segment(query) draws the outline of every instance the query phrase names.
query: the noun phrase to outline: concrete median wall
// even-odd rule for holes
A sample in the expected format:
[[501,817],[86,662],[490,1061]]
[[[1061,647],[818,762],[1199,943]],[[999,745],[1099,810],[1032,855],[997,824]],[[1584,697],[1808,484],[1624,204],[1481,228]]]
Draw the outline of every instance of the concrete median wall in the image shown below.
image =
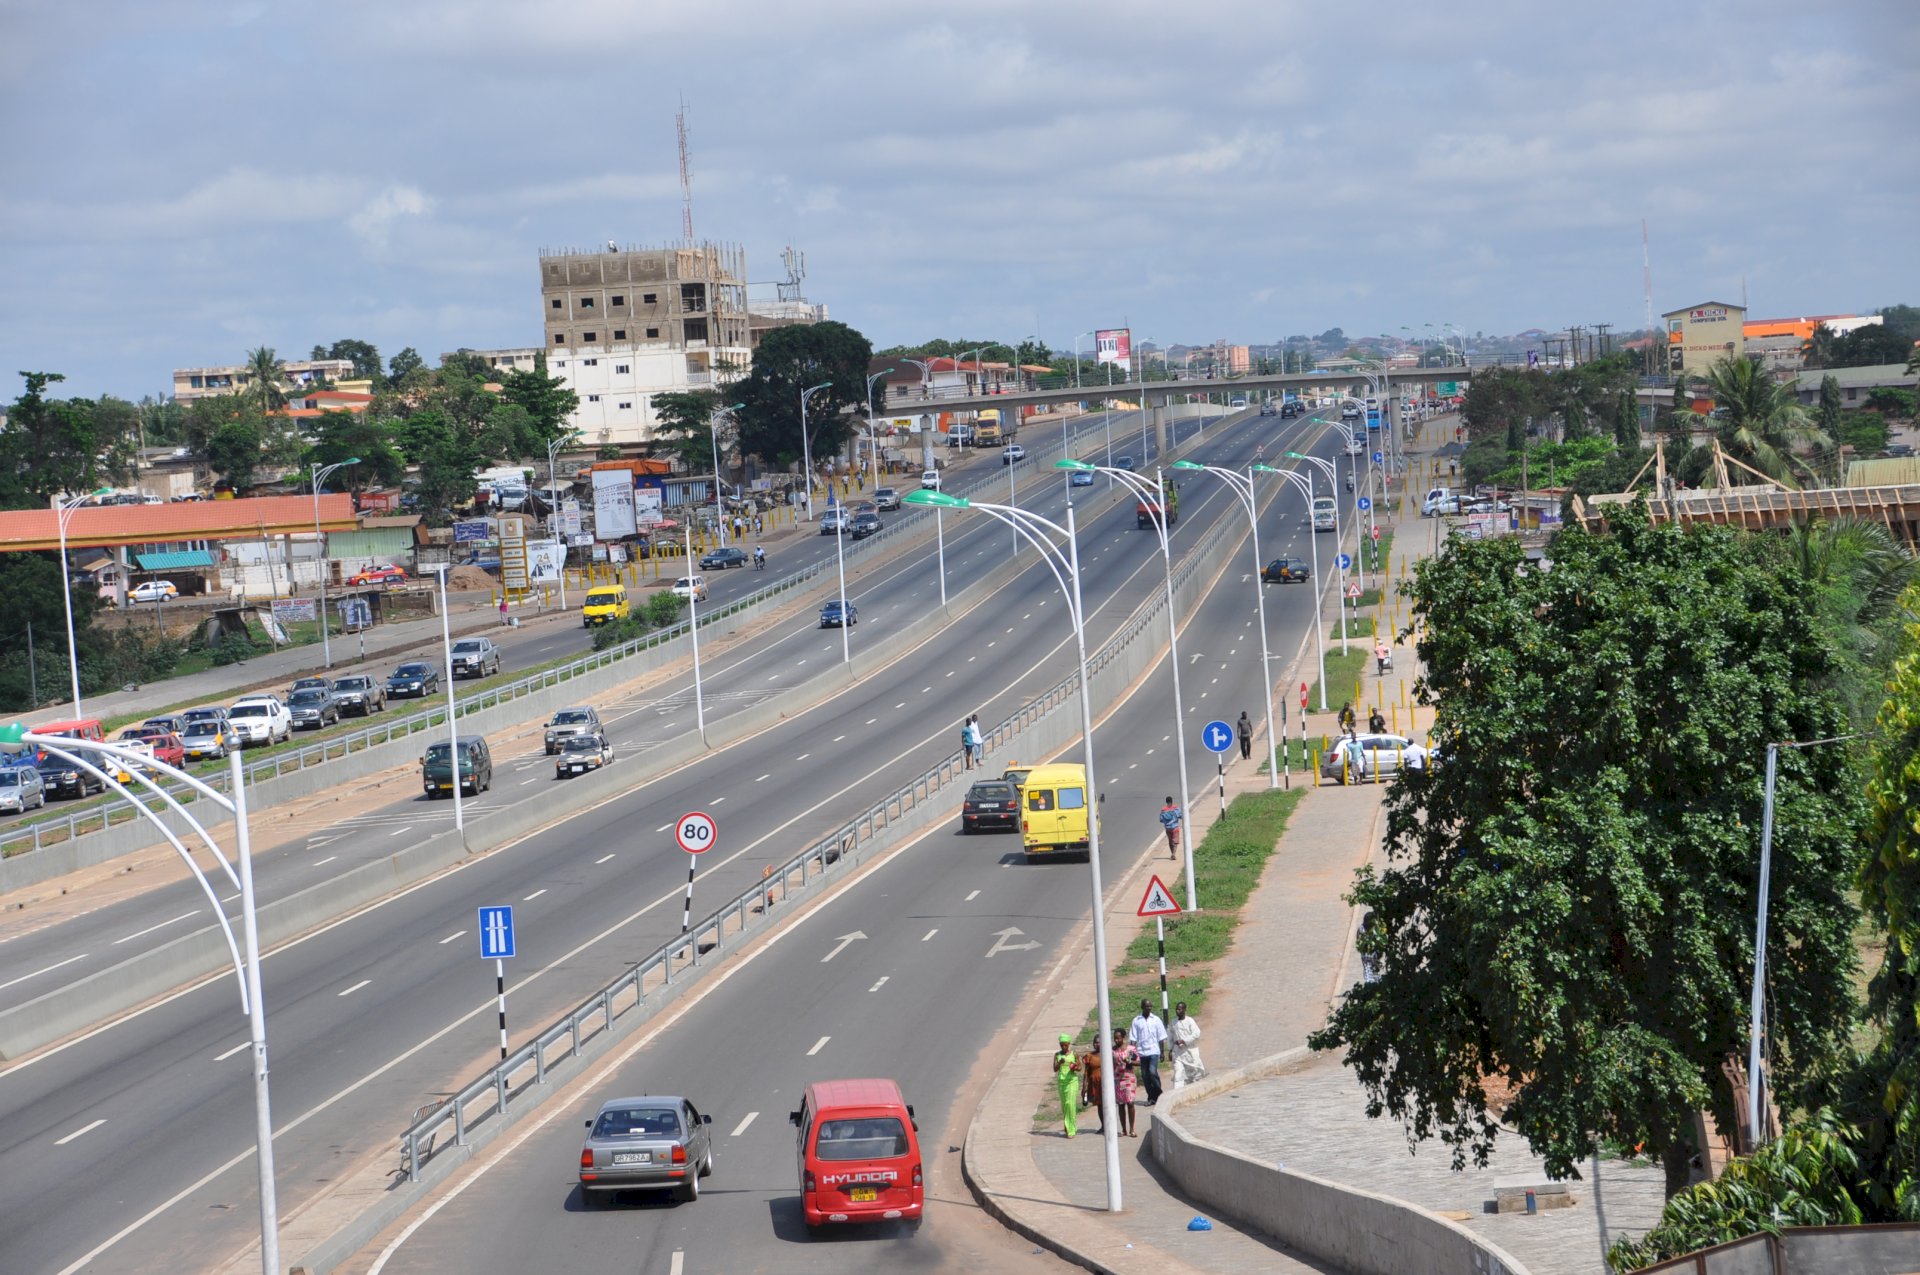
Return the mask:
[[1262,1162],[1190,1134],[1178,1120],[1178,1108],[1293,1067],[1310,1055],[1304,1046],[1165,1094],[1154,1110],[1147,1142],[1150,1155],[1184,1193],[1220,1216],[1273,1237],[1355,1275],[1402,1275],[1409,1271],[1435,1275],[1528,1275],[1527,1269],[1503,1249],[1465,1227],[1404,1201]]

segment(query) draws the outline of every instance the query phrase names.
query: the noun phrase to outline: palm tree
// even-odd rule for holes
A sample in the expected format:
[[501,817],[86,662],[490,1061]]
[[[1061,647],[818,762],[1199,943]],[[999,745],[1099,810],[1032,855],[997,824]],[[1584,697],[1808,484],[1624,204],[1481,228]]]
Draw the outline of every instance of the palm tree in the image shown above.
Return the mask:
[[1920,564],[1883,523],[1854,517],[1826,518],[1796,519],[1783,542],[1788,575],[1801,581],[1827,635],[1834,662],[1829,679],[1857,724],[1870,725],[1884,695],[1883,678],[1910,618],[1903,606],[1903,594],[1920,573]]
[[285,397],[281,387],[285,374],[283,364],[272,347],[260,347],[248,352],[246,365],[250,378],[249,393],[258,401],[262,412],[270,412],[282,405]]
[[1824,368],[1832,366],[1836,354],[1835,345],[1838,338],[1834,330],[1823,323],[1817,326],[1802,345],[1803,365],[1808,368]]
[[1743,357],[1730,357],[1714,363],[1698,381],[1714,401],[1716,429],[1724,452],[1787,486],[1797,486],[1793,474],[1817,475],[1816,465],[1796,454],[1796,447],[1811,447],[1816,457],[1828,458],[1838,453],[1829,437],[1815,427],[1788,387],[1776,381],[1755,362]]

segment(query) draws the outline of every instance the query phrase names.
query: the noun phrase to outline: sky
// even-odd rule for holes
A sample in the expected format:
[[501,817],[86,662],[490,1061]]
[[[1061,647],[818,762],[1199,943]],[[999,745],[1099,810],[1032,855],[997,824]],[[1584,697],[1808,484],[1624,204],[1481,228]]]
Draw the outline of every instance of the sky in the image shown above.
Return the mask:
[[806,254],[805,295],[882,346],[938,338],[1044,339],[1064,351],[1094,327],[1131,326],[1137,343],[1268,342],[1338,326],[1354,336],[1644,325],[1641,219],[1649,230],[1654,312],[1746,297],[1756,317],[1860,311],[1920,299],[1920,5],[1907,0],[1761,1],[1548,6],[1468,0],[1443,5],[1258,2],[908,5],[852,0],[664,5],[623,0],[246,0],[0,0],[0,349],[6,369],[63,372],[73,395],[164,395],[174,368],[238,362],[260,344],[291,358],[343,337],[422,352],[538,345],[540,250],[676,243],[682,231],[675,111],[688,112],[695,236],[744,248],[755,296],[771,293],[787,245]]

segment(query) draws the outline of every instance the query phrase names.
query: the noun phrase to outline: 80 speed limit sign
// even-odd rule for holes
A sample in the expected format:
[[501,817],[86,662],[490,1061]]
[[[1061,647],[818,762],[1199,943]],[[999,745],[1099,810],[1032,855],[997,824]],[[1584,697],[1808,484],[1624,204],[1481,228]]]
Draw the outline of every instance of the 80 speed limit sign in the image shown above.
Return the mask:
[[717,829],[714,819],[706,813],[696,811],[683,815],[677,822],[675,829],[676,840],[681,849],[691,854],[699,854],[713,847],[717,837]]

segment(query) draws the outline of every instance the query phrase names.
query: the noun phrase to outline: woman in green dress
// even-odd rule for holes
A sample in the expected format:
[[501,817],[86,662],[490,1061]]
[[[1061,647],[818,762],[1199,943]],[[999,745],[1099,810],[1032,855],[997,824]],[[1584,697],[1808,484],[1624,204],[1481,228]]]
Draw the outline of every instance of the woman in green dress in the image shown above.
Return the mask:
[[1071,1034],[1062,1033],[1059,1038],[1059,1047],[1052,1059],[1053,1073],[1060,1105],[1065,1137],[1071,1139],[1077,1134],[1077,1111],[1079,1104],[1079,1063],[1073,1052]]

